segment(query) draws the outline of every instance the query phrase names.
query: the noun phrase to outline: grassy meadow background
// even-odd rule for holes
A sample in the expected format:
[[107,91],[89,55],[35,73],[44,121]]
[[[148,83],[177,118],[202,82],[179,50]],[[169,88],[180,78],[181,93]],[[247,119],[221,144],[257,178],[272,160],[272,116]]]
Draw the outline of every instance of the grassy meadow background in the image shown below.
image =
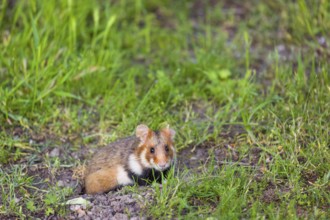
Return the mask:
[[[206,143],[211,148],[224,148],[228,143],[240,155],[237,161],[247,156],[253,146],[262,151],[254,166],[242,166],[240,162],[228,161],[215,170],[212,162],[199,172],[191,172],[186,180],[187,171],[170,178],[162,192],[156,190],[155,201],[146,208],[146,214],[154,218],[201,218],[212,217],[226,219],[256,218],[279,219],[288,218],[329,219],[330,163],[330,2],[325,0],[228,1],[122,0],[105,1],[75,0],[44,1],[2,0],[0,7],[0,218],[56,215],[65,216],[68,211],[60,205],[74,194],[73,189],[58,186],[51,178],[61,169],[72,169],[84,163],[81,157],[73,157],[71,153],[80,152],[81,148],[94,149],[118,138],[133,134],[136,124],[145,123],[155,130],[167,122],[177,131],[176,146],[179,152],[187,148],[197,148]],[[49,169],[50,179],[37,178],[38,173],[32,175],[26,169],[38,163]],[[61,157],[49,157],[54,146],[62,152]],[[36,182],[49,183],[47,188],[39,189]],[[265,196],[272,189],[270,197]]]

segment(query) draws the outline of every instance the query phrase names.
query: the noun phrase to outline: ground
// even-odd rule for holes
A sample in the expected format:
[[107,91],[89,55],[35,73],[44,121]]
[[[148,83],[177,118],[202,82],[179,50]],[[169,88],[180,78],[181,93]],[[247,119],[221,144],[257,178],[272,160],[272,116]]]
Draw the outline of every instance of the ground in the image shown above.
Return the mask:
[[[237,1],[192,0],[188,1],[161,0],[143,1],[73,1],[34,1],[6,0],[0,4],[0,219],[34,218],[47,219],[152,219],[175,218],[244,219],[248,218],[287,219],[330,219],[330,214],[330,170],[330,71],[330,4],[326,1]],[[85,163],[97,149],[119,138],[134,134],[134,128],[141,122],[155,129],[169,123],[177,132],[175,144],[178,153],[177,164],[164,184],[154,183],[147,187],[132,186],[94,196],[83,194],[81,177]]]

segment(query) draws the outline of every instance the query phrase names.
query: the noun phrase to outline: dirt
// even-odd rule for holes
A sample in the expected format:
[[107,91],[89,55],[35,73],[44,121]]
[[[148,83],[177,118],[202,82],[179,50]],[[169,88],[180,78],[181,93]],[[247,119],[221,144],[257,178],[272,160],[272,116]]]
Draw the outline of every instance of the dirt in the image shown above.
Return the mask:
[[312,185],[316,182],[319,177],[320,176],[316,173],[311,171],[305,170],[307,171],[303,171],[301,174],[302,180],[306,185]]
[[[275,203],[273,204],[280,203],[282,198],[285,197],[286,194],[290,192],[291,188],[283,184],[275,184],[271,182],[269,182],[263,192],[259,200],[267,204]],[[303,215],[300,216],[299,211],[297,208],[297,214],[298,216],[302,217]]]
[[80,205],[71,205],[70,207],[71,213],[65,218],[72,219],[137,219],[147,219],[143,215],[143,210],[146,205],[148,201],[152,201],[154,192],[151,187],[140,187],[138,193],[133,193],[125,192],[125,189],[123,189],[106,194],[102,194],[93,196],[83,195],[82,197],[91,202],[88,206]]

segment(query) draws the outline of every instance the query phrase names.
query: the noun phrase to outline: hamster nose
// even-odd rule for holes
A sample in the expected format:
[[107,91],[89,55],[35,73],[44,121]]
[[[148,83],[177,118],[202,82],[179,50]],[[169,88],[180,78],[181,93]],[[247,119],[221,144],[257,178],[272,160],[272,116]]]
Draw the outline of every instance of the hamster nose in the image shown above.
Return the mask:
[[166,162],[162,162],[157,165],[162,169],[166,168],[167,164]]

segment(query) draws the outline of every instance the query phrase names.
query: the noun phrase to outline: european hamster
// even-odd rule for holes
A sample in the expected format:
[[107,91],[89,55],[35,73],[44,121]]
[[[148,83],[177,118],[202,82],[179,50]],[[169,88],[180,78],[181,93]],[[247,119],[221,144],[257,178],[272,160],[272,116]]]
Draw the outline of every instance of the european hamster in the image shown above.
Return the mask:
[[134,136],[129,137],[122,139],[110,144],[96,152],[88,164],[85,175],[85,191],[89,194],[103,193],[117,188],[121,186],[134,184],[134,181],[141,185],[147,184],[149,180],[155,180],[160,181],[163,172],[164,176],[174,163],[176,156],[176,152],[174,146],[174,141],[175,131],[168,127],[164,128],[159,131],[153,131],[145,125],[142,124],[137,126]]

